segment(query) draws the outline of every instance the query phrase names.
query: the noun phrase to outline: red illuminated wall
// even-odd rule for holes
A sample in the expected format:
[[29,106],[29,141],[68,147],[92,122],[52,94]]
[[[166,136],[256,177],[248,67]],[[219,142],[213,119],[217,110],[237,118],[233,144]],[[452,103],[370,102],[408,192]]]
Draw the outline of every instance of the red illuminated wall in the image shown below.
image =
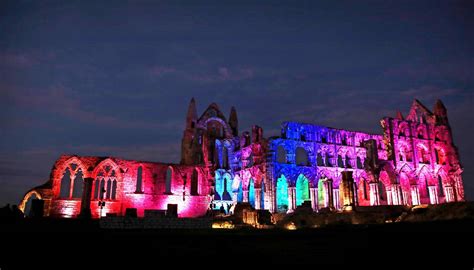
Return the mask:
[[[106,205],[102,210],[102,214],[111,213],[124,214],[127,208],[136,208],[139,216],[143,216],[145,209],[156,210],[166,210],[168,204],[177,204],[179,217],[196,217],[205,215],[211,201],[209,175],[207,169],[201,166],[187,166],[147,162],[142,162],[112,158],[61,156],[56,162],[51,174],[51,178],[45,186],[51,186],[51,193],[42,197],[50,202],[50,206],[46,213],[50,216],[65,217],[77,217],[80,211],[81,198],[67,197],[61,196],[60,192],[63,176],[66,169],[74,167],[76,173],[80,169],[85,177],[93,177],[91,209],[93,217],[98,217],[100,212],[98,205],[99,197],[96,186],[99,180],[105,177],[99,173],[106,170],[115,173],[104,180],[116,181],[115,198],[102,198]],[[171,193],[166,193],[166,175],[168,168],[171,168]],[[191,194],[192,176],[195,170],[197,175],[197,194]],[[137,190],[139,166],[142,172],[141,182],[141,190]],[[39,193],[46,193],[46,188],[38,188]]]

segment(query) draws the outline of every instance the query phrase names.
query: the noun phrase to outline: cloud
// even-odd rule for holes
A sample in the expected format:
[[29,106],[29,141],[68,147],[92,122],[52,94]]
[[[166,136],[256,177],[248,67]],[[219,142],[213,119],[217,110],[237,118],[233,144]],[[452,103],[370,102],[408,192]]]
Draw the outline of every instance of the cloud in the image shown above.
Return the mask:
[[256,73],[256,69],[249,67],[232,67],[220,66],[216,68],[210,68],[206,65],[193,69],[182,69],[173,67],[163,66],[155,66],[147,71],[152,77],[162,78],[166,75],[174,75],[178,78],[188,80],[193,82],[208,83],[230,82],[237,81],[241,81],[251,79],[255,77]]
[[176,69],[172,67],[160,66],[154,66],[156,67],[152,67],[149,72],[152,76],[156,76],[161,77],[167,74],[174,73],[176,72]]
[[38,61],[32,57],[32,56],[25,53],[18,53],[4,52],[0,52],[0,63],[8,67],[19,68],[27,68],[32,66]]
[[442,88],[437,86],[429,85],[424,85],[420,87],[407,89],[400,92],[401,95],[414,98],[421,98],[433,100],[434,99],[441,99],[445,97],[456,95],[459,95],[463,92],[459,89],[451,88]]
[[207,73],[195,74],[191,74],[189,77],[190,80],[198,82],[209,83],[223,82],[234,81],[239,81],[246,80],[254,78],[255,74],[255,69],[247,67],[245,68],[236,68],[222,67],[218,67],[216,71],[211,71]]
[[42,89],[31,88],[29,89],[21,89],[17,88],[9,90],[15,92],[12,98],[17,105],[29,110],[47,111],[70,119],[75,121],[109,127],[120,128],[159,129],[172,129],[181,128],[181,122],[175,121],[164,121],[160,122],[152,121],[152,122],[141,120],[120,118],[116,116],[107,115],[105,110],[99,113],[91,111],[85,109],[84,102],[80,99],[80,95],[71,89],[62,85],[54,85],[48,88]]
[[388,77],[417,79],[424,78],[445,78],[453,80],[466,82],[467,81],[472,82],[474,77],[474,65],[470,59],[450,59],[440,63],[434,64],[420,64],[418,65],[410,63],[386,69],[383,74]]

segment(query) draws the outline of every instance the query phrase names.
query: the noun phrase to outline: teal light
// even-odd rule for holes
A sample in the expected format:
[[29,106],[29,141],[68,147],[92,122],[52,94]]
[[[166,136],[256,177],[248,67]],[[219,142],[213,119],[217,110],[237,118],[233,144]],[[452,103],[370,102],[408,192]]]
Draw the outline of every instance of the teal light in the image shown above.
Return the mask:
[[237,197],[237,202],[241,203],[242,201],[243,203],[243,192],[242,185],[242,181],[240,181],[238,192]]
[[226,175],[224,176],[223,187],[225,187],[225,190],[223,191],[222,200],[226,200],[231,201],[232,199],[232,180],[231,180],[229,175]]
[[296,206],[300,206],[305,201],[310,200],[309,191],[309,182],[307,178],[304,175],[300,174],[297,180],[296,185]]
[[319,180],[318,183],[318,201],[319,203],[323,203],[323,205],[325,201],[324,184],[322,180]]
[[224,191],[224,180],[221,176],[220,178],[220,174],[216,172],[215,175],[215,179],[216,179],[215,183],[216,183],[215,189],[216,193],[215,195],[215,199],[221,199]]
[[255,208],[255,192],[254,185],[254,181],[251,177],[249,184],[249,202],[251,205],[251,206]]
[[288,184],[287,179],[282,174],[281,176],[277,181],[277,211],[280,212],[286,213],[288,209]]

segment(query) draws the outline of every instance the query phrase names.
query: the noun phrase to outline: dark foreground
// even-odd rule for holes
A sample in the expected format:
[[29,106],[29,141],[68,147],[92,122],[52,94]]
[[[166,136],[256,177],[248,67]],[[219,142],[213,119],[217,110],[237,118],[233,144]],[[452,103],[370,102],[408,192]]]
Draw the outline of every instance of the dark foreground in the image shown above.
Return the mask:
[[231,266],[253,269],[253,265],[266,264],[304,264],[319,265],[324,264],[355,265],[381,269],[391,267],[421,265],[434,265],[439,267],[443,264],[462,265],[471,269],[474,265],[473,245],[474,241],[474,220],[462,220],[422,223],[398,223],[379,225],[344,225],[320,229],[312,229],[291,231],[274,229],[270,230],[239,229],[229,230],[164,230],[142,231],[121,231],[101,230],[96,221],[66,220],[45,220],[24,220],[14,223],[0,225],[1,238],[0,269],[27,269],[31,267],[38,269],[58,268],[63,269],[85,269],[113,266],[133,269],[154,268],[175,268],[186,265],[202,266],[206,269],[219,269]]

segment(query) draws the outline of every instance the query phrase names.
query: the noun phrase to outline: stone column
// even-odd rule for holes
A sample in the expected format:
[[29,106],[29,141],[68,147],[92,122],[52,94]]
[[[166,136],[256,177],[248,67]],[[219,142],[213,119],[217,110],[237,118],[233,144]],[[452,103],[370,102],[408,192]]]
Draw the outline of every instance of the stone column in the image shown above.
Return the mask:
[[234,204],[236,204],[238,200],[238,191],[234,191],[232,195],[232,199]]
[[435,186],[429,186],[428,188],[429,190],[430,204],[438,204],[439,202],[438,203],[438,198],[437,187]]
[[400,185],[398,184],[392,184],[392,190],[391,188],[392,194],[392,204],[395,205],[401,205],[403,204],[402,199],[401,191],[400,190]]
[[296,188],[294,187],[288,187],[288,212],[293,212],[293,211],[296,207]]
[[261,189],[259,188],[255,188],[255,209],[259,210],[260,208],[261,210]]
[[249,191],[247,190],[243,190],[243,202],[249,202]]
[[392,197],[392,191],[391,187],[386,187],[386,197],[387,205],[391,205],[393,204]]
[[317,188],[311,187],[310,190],[311,205],[314,212],[318,211],[318,190]]
[[378,187],[378,183],[374,182],[370,183],[369,182],[370,196],[370,204],[371,206],[380,205],[379,191]]
[[276,208],[276,203],[275,192],[273,188],[271,191],[269,191],[265,192],[266,196],[268,196],[269,202],[269,206],[268,208],[271,213],[274,213]]
[[410,187],[412,200],[412,205],[419,205],[420,203],[420,199],[418,187],[419,186],[413,185]]
[[74,187],[75,175],[71,173],[70,178],[70,184],[69,197],[67,198],[72,198],[73,194]]
[[454,195],[453,188],[451,186],[447,185],[445,187],[445,191],[446,201],[447,203],[452,202],[456,201],[454,199]]
[[79,216],[79,217],[84,218],[90,218],[91,216],[91,206],[90,208],[92,191],[93,178],[87,177],[89,178],[84,178],[83,185],[83,191],[81,201],[81,210]]

